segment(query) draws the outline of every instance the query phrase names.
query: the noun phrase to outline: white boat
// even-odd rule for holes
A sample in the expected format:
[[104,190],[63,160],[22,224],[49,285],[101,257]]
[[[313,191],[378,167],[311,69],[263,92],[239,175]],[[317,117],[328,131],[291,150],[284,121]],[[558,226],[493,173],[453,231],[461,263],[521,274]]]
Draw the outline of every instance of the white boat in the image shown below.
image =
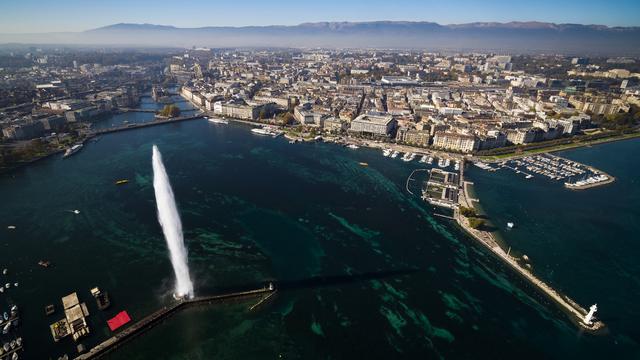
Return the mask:
[[419,161],[421,163],[426,163],[428,158],[426,155],[423,155]]
[[445,165],[443,166],[448,167],[449,167],[451,163],[450,159],[446,159],[445,161]]
[[7,229],[11,230],[15,230],[16,228],[17,227],[13,225],[9,225],[8,227],[7,225]]
[[11,360],[18,360],[19,357],[17,353],[18,352],[14,352],[12,355]]
[[76,153],[82,149],[83,145],[84,144],[76,144],[66,150],[63,156],[63,158],[66,158]]
[[19,336],[16,340],[16,344],[19,346],[23,345],[22,344],[22,338],[20,337]]
[[388,157],[392,154],[392,150],[388,148],[383,150],[383,156]]
[[18,287],[19,285],[18,281],[17,283],[16,281],[14,284],[14,287]]
[[348,144],[346,147],[350,149],[358,149],[360,148],[356,145],[352,144]]
[[477,161],[479,162],[475,162],[474,165],[484,170],[490,170],[493,168],[487,164],[483,162]]
[[394,151],[391,155],[391,158],[396,158],[400,153],[398,151]]
[[10,283],[6,283],[5,286],[5,288],[8,288],[6,289],[10,288],[11,284]]
[[2,334],[8,334],[9,331],[11,326],[11,322],[7,322],[4,326],[2,332]]
[[229,123],[227,119],[215,118],[207,118],[208,121],[212,123],[219,124],[227,124]]
[[442,168],[443,168],[447,165],[445,165],[445,160],[443,159],[439,159],[438,162],[438,166]]
[[263,135],[271,135],[269,131],[265,129],[261,128],[254,128],[250,131],[256,134]]
[[456,161],[454,165],[454,169],[457,170],[461,169],[460,168],[460,162],[458,161]]
[[533,178],[533,175],[529,174],[524,178],[528,179]]
[[8,351],[10,350],[10,346],[9,343],[5,343],[4,345],[3,343],[3,347],[4,351]]
[[507,225],[508,228],[511,229],[513,228],[515,224],[512,222],[508,222]]
[[16,344],[15,340],[12,340],[10,343],[11,350],[12,348],[13,350],[16,346]]
[[432,158],[434,157],[429,157],[427,161],[428,164],[432,164],[434,159]]

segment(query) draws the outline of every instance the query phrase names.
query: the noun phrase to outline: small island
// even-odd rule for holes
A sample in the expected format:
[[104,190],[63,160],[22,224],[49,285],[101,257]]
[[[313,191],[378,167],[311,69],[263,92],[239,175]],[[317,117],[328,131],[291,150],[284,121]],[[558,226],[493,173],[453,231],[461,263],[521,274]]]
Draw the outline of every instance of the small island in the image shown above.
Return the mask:
[[174,118],[180,116],[181,111],[179,107],[178,107],[174,104],[169,104],[164,106],[162,110],[161,110],[157,113],[156,117],[163,118]]

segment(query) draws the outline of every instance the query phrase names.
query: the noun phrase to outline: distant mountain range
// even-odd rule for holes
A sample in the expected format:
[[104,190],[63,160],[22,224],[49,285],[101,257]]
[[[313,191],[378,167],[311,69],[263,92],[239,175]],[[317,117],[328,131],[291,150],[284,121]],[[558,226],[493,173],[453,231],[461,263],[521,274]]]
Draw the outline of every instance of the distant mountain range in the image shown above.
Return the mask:
[[292,26],[262,26],[185,28],[148,24],[117,24],[82,32],[26,34],[0,34],[0,43],[63,44],[114,46],[190,47],[194,46],[225,47],[367,48],[422,49],[465,51],[479,50],[512,53],[542,52],[567,54],[640,55],[640,27],[610,27],[599,25],[559,24],[539,22],[520,22],[498,23],[493,22],[444,25],[431,22],[376,21],[372,22],[330,22],[308,23]]

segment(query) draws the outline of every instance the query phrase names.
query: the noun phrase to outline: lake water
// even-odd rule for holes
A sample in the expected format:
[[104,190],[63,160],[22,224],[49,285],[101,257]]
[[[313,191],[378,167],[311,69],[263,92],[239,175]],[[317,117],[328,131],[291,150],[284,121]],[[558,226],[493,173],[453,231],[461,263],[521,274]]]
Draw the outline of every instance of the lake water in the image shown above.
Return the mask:
[[[582,304],[598,303],[611,332],[600,337],[581,333],[563,314],[448,221],[434,216],[431,207],[405,191],[405,179],[420,164],[385,158],[377,150],[355,150],[324,143],[289,144],[285,139],[257,136],[241,125],[216,125],[201,119],[105,135],[69,159],[50,158],[0,178],[0,267],[7,267],[6,282],[20,282],[0,296],[0,309],[16,302],[21,308],[22,324],[18,331],[25,340],[24,358],[56,358],[63,353],[76,354],[70,338],[54,344],[47,326],[63,316],[59,298],[74,291],[88,304],[92,335],[81,342],[90,347],[110,335],[105,320],[126,309],[135,321],[172,301],[173,273],[156,214],[151,165],[151,146],[156,143],[162,153],[182,218],[196,294],[211,294],[231,288],[261,286],[270,280],[284,284],[273,301],[255,311],[247,311],[252,301],[186,310],[109,356],[114,359],[309,358],[523,358],[633,358],[639,356],[637,330],[632,321],[638,318],[638,242],[638,160],[630,155],[640,148],[640,142],[623,142],[570,152],[563,155],[597,166],[620,179],[612,185],[583,192],[569,192],[556,183],[525,180],[507,172],[489,173],[473,168],[468,170],[485,209],[498,225],[513,219],[517,228],[503,234],[506,241],[532,258],[535,271]],[[99,312],[88,290],[96,285],[111,293],[112,307]],[[43,307],[55,303],[57,313],[46,317]],[[54,264],[48,270],[36,265],[41,258]],[[130,179],[130,184],[115,186],[117,179]]]

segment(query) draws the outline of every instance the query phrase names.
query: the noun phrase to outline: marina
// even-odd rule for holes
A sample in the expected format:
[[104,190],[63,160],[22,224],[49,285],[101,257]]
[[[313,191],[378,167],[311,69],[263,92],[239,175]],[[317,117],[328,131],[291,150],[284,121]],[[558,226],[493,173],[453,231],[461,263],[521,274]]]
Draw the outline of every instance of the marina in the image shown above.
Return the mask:
[[23,350],[23,341],[21,337],[17,337],[6,342],[2,343],[2,346],[0,346],[0,360],[17,360],[20,358],[18,353]]
[[474,162],[474,165],[484,170],[493,172],[502,169],[507,169],[522,175],[527,179],[531,179],[537,176],[545,178],[552,181],[562,181],[566,188],[578,190],[591,188],[597,186],[608,184],[616,180],[614,177],[602,171],[578,162],[567,159],[548,153],[530,156],[489,164],[479,161]]

